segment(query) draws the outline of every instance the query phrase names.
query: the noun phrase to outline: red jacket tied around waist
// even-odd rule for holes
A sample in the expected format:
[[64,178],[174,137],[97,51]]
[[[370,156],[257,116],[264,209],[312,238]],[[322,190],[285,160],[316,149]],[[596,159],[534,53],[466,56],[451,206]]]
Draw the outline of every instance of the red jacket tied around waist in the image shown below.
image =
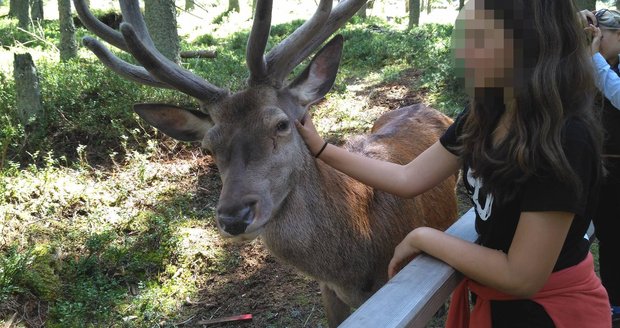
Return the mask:
[[[552,273],[543,288],[530,299],[543,306],[557,328],[583,327],[598,328],[610,328],[611,324],[610,306],[606,291],[601,284],[600,279],[595,275],[592,255],[589,252],[585,260],[574,266]],[[459,285],[453,293],[446,325],[447,328],[491,328],[491,312],[490,301],[514,300],[518,298],[479,284],[472,280],[466,278]],[[469,290],[478,296],[474,308],[470,315],[469,306]]]

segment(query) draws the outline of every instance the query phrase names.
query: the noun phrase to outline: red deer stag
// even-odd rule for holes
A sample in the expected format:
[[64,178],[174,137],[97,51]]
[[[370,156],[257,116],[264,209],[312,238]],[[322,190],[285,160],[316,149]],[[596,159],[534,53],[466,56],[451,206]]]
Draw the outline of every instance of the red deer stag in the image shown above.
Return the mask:
[[[133,108],[144,120],[171,137],[186,141],[202,141],[202,146],[210,151],[218,166],[223,184],[217,208],[217,224],[223,236],[249,240],[259,236],[273,255],[319,281],[330,327],[335,326],[349,315],[351,307],[358,307],[386,282],[388,264],[395,246],[413,228],[424,225],[445,229],[454,221],[456,214],[455,179],[451,178],[432,190],[412,199],[402,199],[370,188],[357,182],[314,159],[294,127],[293,120],[302,118],[310,105],[319,100],[331,89],[335,79],[343,46],[343,36],[336,36],[316,54],[306,69],[290,83],[284,83],[289,73],[341,26],[364,4],[365,0],[343,0],[332,10],[333,0],[321,0],[315,15],[264,56],[271,23],[272,0],[258,0],[252,29],[247,46],[248,87],[233,94],[214,85],[165,58],[154,46],[141,15],[138,0],[119,0],[124,20],[118,32],[98,22],[89,11],[83,0],[74,0],[77,11],[85,26],[109,43],[130,53],[142,66],[132,65],[117,58],[100,42],[88,36],[83,43],[94,52],[105,65],[122,76],[147,85],[175,89],[198,99],[201,111],[195,111],[159,104],[138,104]],[[449,118],[432,109],[418,105],[392,111],[384,115],[376,122],[371,135],[350,141],[347,146],[352,151],[394,162],[407,163],[436,141],[450,122]]]

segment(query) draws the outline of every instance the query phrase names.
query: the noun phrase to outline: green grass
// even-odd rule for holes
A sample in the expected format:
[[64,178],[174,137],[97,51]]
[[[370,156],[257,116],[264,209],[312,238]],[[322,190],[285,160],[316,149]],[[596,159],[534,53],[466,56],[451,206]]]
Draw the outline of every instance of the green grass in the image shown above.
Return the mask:
[[[0,298],[6,299],[24,294],[49,303],[48,325],[61,327],[78,326],[85,322],[95,326],[121,322],[123,317],[140,314],[133,322],[137,327],[154,324],[163,317],[173,317],[185,298],[195,293],[201,281],[192,278],[192,274],[207,274],[226,270],[234,264],[218,246],[219,238],[206,219],[213,216],[211,209],[193,209],[192,195],[174,186],[181,180],[185,180],[190,168],[155,163],[148,155],[134,153],[117,169],[105,173],[87,168],[67,168],[51,165],[40,168],[30,167],[24,170],[1,176],[0,181],[3,191],[1,200],[3,237],[1,245]],[[189,246],[186,241],[188,228],[204,232],[200,242]],[[204,263],[198,266],[193,263],[198,253]],[[128,290],[135,291],[134,297],[128,297]]]
[[[188,164],[167,161],[170,150],[177,152],[188,145],[173,143],[142,124],[131,111],[132,104],[139,102],[167,102],[195,108],[195,101],[179,93],[139,86],[118,77],[83,52],[81,57],[63,64],[44,56],[36,62],[46,114],[24,128],[16,117],[12,77],[0,71],[0,320],[24,309],[24,304],[45,303],[42,316],[49,327],[98,326],[120,325],[130,327],[154,326],[181,320],[183,301],[194,296],[211,278],[241,265],[240,254],[225,251],[213,225],[215,199],[197,199],[198,173]],[[378,84],[397,81],[406,70],[420,71],[421,79],[410,82],[409,88],[423,95],[424,100],[449,114],[461,108],[464,97],[451,72],[449,45],[451,26],[427,25],[408,32],[377,19],[362,21],[357,19],[342,30],[346,41],[342,65],[334,89],[318,116],[321,131],[338,137],[367,130],[378,114],[347,105],[357,95],[348,88],[352,84],[366,85],[369,89]],[[189,60],[183,65],[218,85],[235,90],[243,88],[247,74],[244,61],[248,31],[239,31],[222,39],[207,35],[195,39],[194,43],[183,42],[184,50],[218,45],[218,58],[214,60]],[[14,21],[0,19],[0,44],[11,47],[23,44],[35,51],[52,52],[59,27],[53,22],[46,22],[38,32],[40,41],[16,29]],[[286,37],[300,21],[274,26],[269,47]],[[292,309],[280,323],[299,323],[301,319]],[[300,304],[310,303],[301,296]]]

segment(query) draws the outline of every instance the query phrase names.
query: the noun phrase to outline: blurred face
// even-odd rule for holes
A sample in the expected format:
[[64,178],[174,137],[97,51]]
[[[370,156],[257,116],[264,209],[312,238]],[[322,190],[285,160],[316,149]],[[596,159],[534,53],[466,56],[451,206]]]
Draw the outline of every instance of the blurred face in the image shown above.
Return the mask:
[[483,88],[496,87],[510,88],[514,87],[514,49],[512,31],[504,29],[503,21],[494,18],[495,14],[491,11],[482,9],[482,0],[469,0],[458,15],[453,36],[453,45],[457,75],[464,79],[466,89],[473,92],[474,88]]
[[612,64],[616,64],[618,61],[618,56],[620,53],[620,30],[616,29],[608,29],[601,27],[602,36],[600,46],[600,53],[606,60]]

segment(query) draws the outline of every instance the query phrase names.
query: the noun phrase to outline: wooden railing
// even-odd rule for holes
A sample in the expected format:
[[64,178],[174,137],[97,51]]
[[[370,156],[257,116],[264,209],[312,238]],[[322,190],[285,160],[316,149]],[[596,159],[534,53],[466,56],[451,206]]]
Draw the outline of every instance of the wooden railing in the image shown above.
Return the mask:
[[[382,328],[411,327],[425,327],[437,311],[446,301],[454,289],[462,279],[462,275],[446,264],[427,255],[422,255],[417,257],[352,314],[347,320],[340,325],[341,328],[359,328],[363,327]],[[446,231],[450,234],[469,241],[475,241],[478,236],[474,229],[475,214],[472,208]]]

